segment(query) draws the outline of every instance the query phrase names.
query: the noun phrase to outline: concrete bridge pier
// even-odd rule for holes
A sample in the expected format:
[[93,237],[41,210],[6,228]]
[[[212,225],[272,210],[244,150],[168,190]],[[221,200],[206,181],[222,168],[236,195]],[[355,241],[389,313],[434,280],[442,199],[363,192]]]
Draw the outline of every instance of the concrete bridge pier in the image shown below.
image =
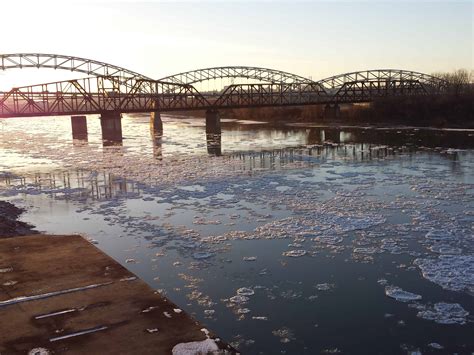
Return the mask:
[[206,113],[206,136],[207,148],[208,154],[217,156],[221,156],[221,126],[219,112],[215,110],[207,110]]
[[112,112],[103,112],[100,117],[101,122],[102,138],[105,145],[121,144],[123,139],[122,135],[121,118],[121,113],[113,111]]
[[335,119],[340,118],[340,106],[337,104],[326,104],[325,108],[324,109],[324,114],[323,114],[325,119]]
[[72,136],[74,140],[83,140],[87,141],[88,139],[87,123],[86,116],[71,116]]
[[160,113],[160,111],[152,111],[150,115],[150,128],[152,132],[152,134],[161,136],[163,133],[163,125]]
[[324,131],[324,141],[328,141],[339,144],[341,142],[340,139],[340,130],[337,128],[325,128]]

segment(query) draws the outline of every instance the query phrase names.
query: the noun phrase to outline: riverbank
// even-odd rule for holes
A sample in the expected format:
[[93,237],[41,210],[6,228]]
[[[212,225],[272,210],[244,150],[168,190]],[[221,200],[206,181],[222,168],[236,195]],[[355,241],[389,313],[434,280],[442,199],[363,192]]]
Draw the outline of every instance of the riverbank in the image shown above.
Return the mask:
[[[420,96],[411,96],[381,97],[370,103],[352,104],[340,104],[338,113],[336,117],[330,115],[325,112],[325,104],[317,105],[278,107],[266,107],[244,108],[223,110],[220,112],[221,118],[229,119],[259,121],[281,124],[288,123],[306,123],[330,125],[360,126],[360,125],[381,127],[394,126],[418,126],[438,128],[461,128],[474,129],[474,92],[469,92],[439,96],[424,95]],[[205,118],[205,111],[187,111],[172,114],[178,116],[189,116]]]
[[2,238],[18,236],[34,234],[38,233],[33,226],[18,220],[19,216],[25,211],[19,208],[8,202],[4,201],[0,201],[0,238]]

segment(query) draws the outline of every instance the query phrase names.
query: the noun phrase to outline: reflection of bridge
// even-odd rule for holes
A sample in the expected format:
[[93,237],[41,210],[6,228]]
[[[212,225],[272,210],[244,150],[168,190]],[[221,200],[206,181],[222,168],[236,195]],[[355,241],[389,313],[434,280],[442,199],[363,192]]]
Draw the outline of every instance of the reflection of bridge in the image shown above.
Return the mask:
[[[0,94],[0,117],[101,114],[104,137],[113,138],[117,133],[121,136],[120,113],[152,112],[154,127],[158,130],[163,129],[159,112],[186,110],[206,110],[206,124],[208,133],[220,132],[220,122],[217,111],[222,109],[252,107],[310,105],[325,104],[328,112],[337,112],[338,104],[347,103],[370,102],[380,97],[437,94],[447,86],[443,80],[429,75],[411,71],[389,69],[364,71],[344,74],[317,81],[313,81],[300,76],[276,70],[253,67],[222,67],[202,69],[181,73],[156,80],[126,69],[105,63],[82,58],[47,54],[9,54],[0,56],[0,69],[29,68],[51,68],[83,73],[92,76],[86,78],[14,88],[7,92]],[[228,85],[220,91],[211,92],[197,91],[195,84],[222,78],[243,79],[253,81],[249,83]],[[73,128],[79,131],[84,130],[85,118],[77,118]]]

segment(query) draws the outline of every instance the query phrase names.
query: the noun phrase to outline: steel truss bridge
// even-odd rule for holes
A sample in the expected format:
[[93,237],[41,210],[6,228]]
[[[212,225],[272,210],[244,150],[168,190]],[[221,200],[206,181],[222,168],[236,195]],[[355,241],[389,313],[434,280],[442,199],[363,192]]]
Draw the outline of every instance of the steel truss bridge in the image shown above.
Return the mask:
[[[378,98],[396,96],[437,95],[446,89],[447,83],[440,78],[413,71],[386,69],[369,70],[343,74],[316,81],[297,75],[267,68],[236,66],[208,68],[185,72],[155,80],[145,76],[118,66],[83,58],[51,54],[23,53],[0,55],[0,70],[27,68],[43,68],[58,69],[87,74],[86,78],[13,88],[6,92],[0,93],[0,118],[11,117],[88,114],[101,114],[109,112],[131,113],[136,112],[158,112],[192,110],[205,110],[214,111],[223,109],[253,107],[311,105],[323,104],[336,105],[346,103],[370,102]],[[223,78],[254,80],[254,83],[234,84],[225,87],[219,92],[210,93],[197,90],[194,85],[203,82]]]

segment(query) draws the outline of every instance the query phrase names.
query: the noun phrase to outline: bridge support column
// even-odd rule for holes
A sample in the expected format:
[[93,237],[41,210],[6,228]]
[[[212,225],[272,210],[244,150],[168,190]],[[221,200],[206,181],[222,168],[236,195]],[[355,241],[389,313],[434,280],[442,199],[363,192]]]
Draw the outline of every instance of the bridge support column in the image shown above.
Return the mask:
[[163,133],[163,124],[161,118],[160,112],[158,111],[152,111],[150,115],[150,128],[153,134],[156,135],[162,135]]
[[71,116],[72,136],[74,140],[86,140],[86,142],[88,138],[87,123],[86,116]]
[[219,112],[215,110],[207,110],[206,113],[206,134],[207,148],[208,154],[219,156],[221,155],[221,126]]
[[325,128],[323,132],[324,132],[324,141],[328,141],[334,143],[340,143],[340,130],[336,128]]
[[121,112],[103,112],[100,117],[101,123],[102,134],[102,138],[104,142],[104,145],[112,144],[121,143],[123,138],[122,136],[121,117]]
[[340,117],[340,106],[337,104],[328,104],[325,106],[324,113],[324,118],[329,119],[336,119]]

